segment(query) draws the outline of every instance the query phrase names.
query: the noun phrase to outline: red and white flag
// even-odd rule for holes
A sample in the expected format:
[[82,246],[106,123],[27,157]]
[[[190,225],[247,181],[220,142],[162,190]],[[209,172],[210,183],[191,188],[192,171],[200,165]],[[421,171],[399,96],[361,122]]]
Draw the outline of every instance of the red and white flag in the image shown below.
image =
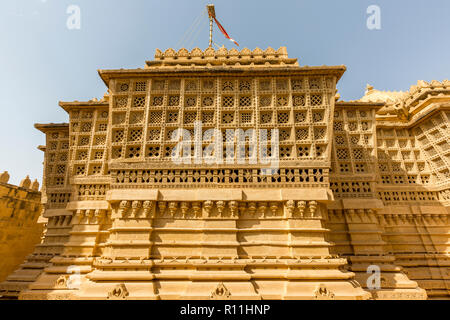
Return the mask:
[[240,45],[235,41],[235,40],[231,38],[223,27],[215,17],[212,18],[215,20],[215,21],[218,27],[225,37],[234,43],[238,46]]

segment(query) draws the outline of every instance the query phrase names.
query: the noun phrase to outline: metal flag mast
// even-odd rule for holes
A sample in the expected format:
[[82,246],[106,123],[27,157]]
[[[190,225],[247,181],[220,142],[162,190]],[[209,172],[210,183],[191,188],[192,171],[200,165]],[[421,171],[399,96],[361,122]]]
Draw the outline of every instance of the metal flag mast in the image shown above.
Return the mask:
[[212,40],[213,24],[213,20],[215,17],[215,8],[213,4],[209,4],[208,6],[207,4],[207,8],[209,19],[209,28],[210,26],[209,33],[209,47],[212,47]]
[[213,21],[217,24],[217,26],[224,36],[238,46],[240,45],[235,41],[235,40],[230,37],[224,28],[219,22],[216,17],[215,10],[215,8],[213,4],[209,4],[208,6],[207,4],[207,10],[209,18],[210,27],[209,40],[209,47],[212,47],[213,41],[212,41]]

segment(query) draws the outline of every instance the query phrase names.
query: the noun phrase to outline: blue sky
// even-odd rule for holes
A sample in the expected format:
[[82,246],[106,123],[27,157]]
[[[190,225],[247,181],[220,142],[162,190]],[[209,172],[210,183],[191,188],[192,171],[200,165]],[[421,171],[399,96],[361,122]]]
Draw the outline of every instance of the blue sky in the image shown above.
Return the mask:
[[[178,48],[185,32],[210,2],[215,3],[217,16],[230,35],[238,41],[241,47],[259,48],[287,46],[290,57],[297,57],[301,65],[347,65],[347,70],[338,87],[342,98],[346,100],[357,99],[363,94],[366,82],[381,90],[406,90],[418,80],[447,79],[450,74],[450,18],[450,0],[369,0],[298,0],[294,1],[234,0],[199,1],[189,0],[69,0],[4,0],[0,12],[0,69],[2,73],[0,80],[0,151],[0,171],[9,170],[12,183],[17,183],[26,175],[41,180],[43,155],[36,147],[45,143],[44,136],[33,127],[33,123],[67,122],[67,114],[57,106],[58,101],[85,100],[102,97],[106,89],[97,74],[97,69],[143,67],[145,60],[152,59],[155,49]],[[366,26],[367,15],[366,10],[369,5],[378,5],[381,9],[381,30],[369,30]],[[69,16],[66,12],[69,5],[78,5],[81,11],[81,30],[70,30],[65,26]],[[205,15],[203,27],[199,29],[198,38],[183,42],[204,49],[208,44],[208,29]],[[234,46],[215,29],[214,41],[219,45]]]

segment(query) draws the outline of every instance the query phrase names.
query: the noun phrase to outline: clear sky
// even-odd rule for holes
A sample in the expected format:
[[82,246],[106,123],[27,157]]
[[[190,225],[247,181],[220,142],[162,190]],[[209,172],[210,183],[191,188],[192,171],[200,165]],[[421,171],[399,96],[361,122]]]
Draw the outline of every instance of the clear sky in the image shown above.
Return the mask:
[[[450,0],[341,0],[280,0],[276,1],[254,0],[126,0],[3,0],[0,12],[0,37],[1,41],[0,60],[0,111],[0,171],[9,170],[11,177],[10,182],[17,183],[26,175],[41,180],[43,155],[36,147],[45,143],[44,136],[33,127],[33,123],[67,122],[67,114],[58,107],[58,101],[86,100],[102,97],[106,89],[97,74],[97,69],[143,67],[145,60],[152,59],[156,48],[165,49],[171,47],[178,49],[181,43],[190,49],[197,46],[203,49],[208,45],[207,17],[203,16],[197,37],[183,38],[186,31],[203,12],[207,3],[215,3],[217,17],[231,36],[239,42],[241,48],[287,47],[289,56],[298,58],[301,65],[347,65],[347,71],[338,86],[342,98],[346,100],[361,98],[368,83],[381,90],[406,90],[418,80],[443,80],[450,77]],[[366,12],[369,5],[378,5],[381,10],[381,30],[368,30],[366,23],[369,16]],[[71,4],[80,7],[80,29],[67,29],[67,21],[70,15],[66,11]],[[230,48],[234,45],[224,38],[215,28],[214,39],[216,43]]]

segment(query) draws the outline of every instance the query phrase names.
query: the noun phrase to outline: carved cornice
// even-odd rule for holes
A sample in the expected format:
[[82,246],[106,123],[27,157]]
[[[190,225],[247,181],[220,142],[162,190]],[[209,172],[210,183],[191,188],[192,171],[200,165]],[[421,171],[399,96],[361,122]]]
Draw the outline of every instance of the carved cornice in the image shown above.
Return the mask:
[[277,51],[270,47],[264,50],[257,48],[253,50],[245,48],[240,51],[234,48],[228,51],[225,47],[217,49],[210,47],[203,51],[198,48],[193,48],[190,52],[184,48],[177,51],[171,48],[163,51],[156,49],[155,56],[155,60],[146,62],[147,67],[183,65],[192,65],[190,64],[203,65],[208,64],[220,65],[224,64],[229,65],[262,65],[266,66],[277,65],[287,65],[298,66],[297,59],[289,59],[286,47],[280,47]]
[[46,133],[49,131],[56,131],[60,130],[61,131],[67,131],[68,133],[69,125],[68,123],[56,123],[42,124],[36,123],[34,126],[36,129],[44,133]]
[[94,98],[91,100],[82,102],[78,101],[67,102],[61,101],[59,102],[59,106],[65,110],[66,112],[70,112],[70,110],[75,108],[78,109],[89,109],[104,108],[109,106],[109,95],[107,92],[101,100]]

